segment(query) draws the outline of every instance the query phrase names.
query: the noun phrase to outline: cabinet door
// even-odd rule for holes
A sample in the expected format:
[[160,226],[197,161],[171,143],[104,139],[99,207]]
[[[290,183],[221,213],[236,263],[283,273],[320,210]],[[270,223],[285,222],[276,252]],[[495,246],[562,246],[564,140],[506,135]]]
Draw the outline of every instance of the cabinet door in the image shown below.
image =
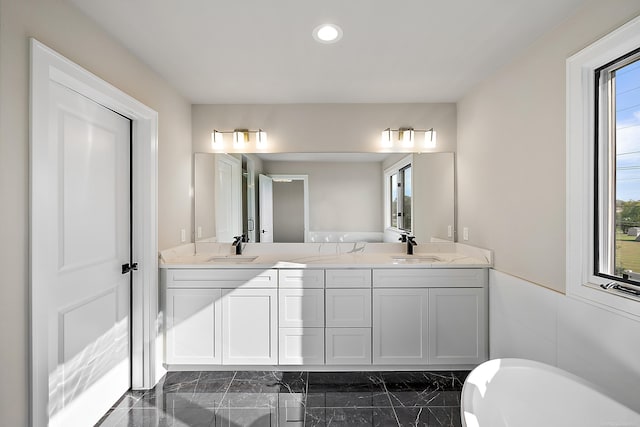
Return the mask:
[[478,364],[486,360],[487,356],[487,316],[486,311],[485,288],[460,288],[456,289],[442,288],[434,288],[429,290],[429,334],[430,364]]
[[326,289],[326,327],[371,327],[371,289]]
[[374,302],[373,325],[373,364],[426,364],[428,360],[428,289],[406,289],[398,288],[396,289],[374,289],[373,298]]
[[326,328],[326,365],[368,365],[372,363],[371,354],[371,328]]
[[324,327],[324,289],[279,289],[279,327]]
[[221,346],[221,289],[168,289],[166,295],[166,364],[218,364],[222,363]]
[[223,290],[222,303],[222,320],[223,364],[277,364],[277,289],[235,289],[233,290]]
[[324,365],[324,328],[279,328],[279,363],[282,365]]

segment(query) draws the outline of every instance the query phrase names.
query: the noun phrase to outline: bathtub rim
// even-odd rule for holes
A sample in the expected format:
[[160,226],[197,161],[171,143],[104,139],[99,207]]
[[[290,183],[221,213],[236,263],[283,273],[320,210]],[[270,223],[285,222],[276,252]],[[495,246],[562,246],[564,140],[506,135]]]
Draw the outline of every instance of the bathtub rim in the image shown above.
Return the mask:
[[[460,401],[460,412],[462,427],[468,427],[464,416],[465,408],[473,407],[473,399],[474,395],[473,391],[478,387],[474,384],[472,385],[467,381],[474,376],[474,371],[481,369],[488,369],[487,365],[494,363],[500,363],[499,369],[506,368],[532,368],[544,371],[551,374],[558,375],[584,386],[624,407],[640,416],[639,412],[622,403],[613,397],[601,387],[577,375],[558,367],[534,360],[519,358],[497,358],[488,360],[477,366],[469,373],[463,384]],[[470,387],[474,387],[474,390],[470,391]]]

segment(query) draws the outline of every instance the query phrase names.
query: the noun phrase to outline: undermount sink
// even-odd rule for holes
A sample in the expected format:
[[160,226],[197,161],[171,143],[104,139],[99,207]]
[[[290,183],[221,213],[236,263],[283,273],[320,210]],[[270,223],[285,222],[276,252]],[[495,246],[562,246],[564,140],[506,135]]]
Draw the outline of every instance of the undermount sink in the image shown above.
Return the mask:
[[427,256],[405,255],[399,256],[392,256],[393,264],[405,264],[424,263],[428,263],[439,262],[443,260],[436,256]]
[[224,255],[222,256],[214,256],[208,259],[207,262],[233,263],[249,263],[255,261],[259,256],[254,256],[232,255]]

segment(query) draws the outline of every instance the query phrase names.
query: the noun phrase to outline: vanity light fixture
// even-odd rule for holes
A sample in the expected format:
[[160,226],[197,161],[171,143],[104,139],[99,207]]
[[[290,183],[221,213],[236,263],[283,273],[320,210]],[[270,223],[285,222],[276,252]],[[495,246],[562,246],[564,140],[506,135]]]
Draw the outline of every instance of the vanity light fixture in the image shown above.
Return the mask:
[[244,130],[236,129],[233,133],[233,143],[234,147],[239,149],[244,148],[245,142],[246,144],[249,140],[249,134],[248,130]]
[[432,128],[425,132],[425,136],[424,145],[425,148],[435,148],[436,146],[436,131]]
[[392,129],[388,128],[384,130],[383,129],[382,134],[381,143],[383,148],[390,148],[393,146],[392,133]]
[[224,150],[224,134],[233,134],[233,149],[244,149],[249,142],[253,139],[255,139],[256,149],[264,150],[267,146],[267,132],[261,129],[256,130],[240,129],[235,129],[232,131],[224,131],[214,130],[211,134],[211,144],[213,150]]
[[223,133],[216,130],[214,130],[211,134],[211,142],[213,150],[222,149],[224,145],[224,140]]
[[[382,148],[393,148],[396,141],[401,143],[403,148],[410,148],[414,147],[415,141],[415,133],[424,133],[424,143],[423,148],[436,148],[436,132],[433,128],[424,130],[425,129],[415,129],[408,127],[402,127],[404,128],[394,129],[388,128],[382,131],[381,144]],[[397,138],[394,138],[394,134],[397,134]]]
[[256,133],[256,147],[259,149],[265,149],[267,145],[267,133],[261,129],[259,129]]
[[414,129],[410,128],[401,128],[399,131],[399,138],[402,142],[402,145],[407,148],[409,148],[413,147],[414,143]]

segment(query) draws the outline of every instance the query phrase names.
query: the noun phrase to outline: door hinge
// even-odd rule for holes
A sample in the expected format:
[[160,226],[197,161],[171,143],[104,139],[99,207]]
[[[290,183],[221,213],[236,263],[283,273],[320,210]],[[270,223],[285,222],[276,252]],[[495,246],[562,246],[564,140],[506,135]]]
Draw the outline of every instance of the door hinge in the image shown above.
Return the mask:
[[130,272],[134,270],[138,270],[138,263],[134,263],[130,264],[127,263],[122,265],[122,274],[127,274]]

